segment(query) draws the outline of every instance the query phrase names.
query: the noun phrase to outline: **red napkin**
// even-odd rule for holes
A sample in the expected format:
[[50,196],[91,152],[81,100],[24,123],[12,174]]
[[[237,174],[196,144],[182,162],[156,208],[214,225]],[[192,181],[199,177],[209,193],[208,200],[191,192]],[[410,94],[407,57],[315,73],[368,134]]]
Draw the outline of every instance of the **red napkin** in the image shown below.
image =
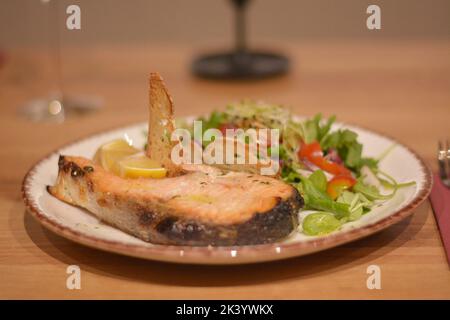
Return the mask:
[[434,177],[434,182],[430,197],[435,217],[439,228],[442,241],[446,252],[448,262],[450,265],[450,189],[445,186],[442,182],[437,174]]

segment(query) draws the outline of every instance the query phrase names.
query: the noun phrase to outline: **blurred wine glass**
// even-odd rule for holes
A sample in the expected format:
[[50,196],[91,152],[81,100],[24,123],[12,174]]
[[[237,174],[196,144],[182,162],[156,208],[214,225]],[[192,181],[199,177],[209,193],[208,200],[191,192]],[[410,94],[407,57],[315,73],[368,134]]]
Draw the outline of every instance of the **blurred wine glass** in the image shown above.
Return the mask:
[[83,114],[100,108],[102,104],[102,100],[98,97],[79,95],[67,95],[63,87],[62,67],[61,62],[62,58],[60,38],[60,31],[59,6],[57,0],[40,0],[41,4],[47,6],[47,24],[49,39],[48,43],[50,56],[50,59],[53,63],[55,78],[55,89],[49,93],[47,97],[30,100],[23,105],[20,109],[20,113],[25,117],[36,122],[46,121],[63,122],[68,115]]
[[279,54],[268,52],[255,51],[248,49],[247,43],[246,22],[246,9],[250,0],[230,0],[235,9],[235,46],[232,51],[203,55],[195,59],[192,65],[192,69],[195,74],[201,77],[219,79],[254,79],[270,77],[286,73],[289,68],[289,60],[285,57]]

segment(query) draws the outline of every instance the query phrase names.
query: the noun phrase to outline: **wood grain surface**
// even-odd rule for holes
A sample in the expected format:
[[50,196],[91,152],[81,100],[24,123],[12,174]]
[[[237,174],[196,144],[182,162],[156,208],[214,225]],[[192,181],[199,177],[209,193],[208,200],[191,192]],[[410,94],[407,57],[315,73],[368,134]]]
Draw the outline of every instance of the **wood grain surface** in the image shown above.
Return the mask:
[[[435,161],[437,138],[450,138],[450,41],[364,41],[309,42],[297,45],[279,44],[292,59],[292,72],[287,76],[258,82],[218,82],[201,80],[191,77],[188,64],[199,48],[163,45],[139,45],[108,47],[64,48],[62,55],[63,88],[68,93],[102,96],[105,106],[99,111],[88,115],[69,117],[64,124],[30,122],[18,115],[20,106],[30,99],[45,95],[54,83],[55,74],[50,53],[39,47],[19,48],[6,52],[6,62],[0,68],[0,298],[146,298],[157,299],[266,298],[283,299],[318,298],[450,298],[450,271],[429,201],[419,207],[412,217],[371,237],[320,253],[278,262],[243,266],[189,266],[154,262],[119,256],[83,247],[53,234],[42,227],[25,211],[20,192],[22,178],[33,163],[57,147],[88,134],[146,119],[147,74],[151,71],[158,71],[163,75],[174,99],[177,116],[205,113],[224,107],[227,102],[248,98],[280,103],[290,107],[295,113],[310,116],[319,111],[326,115],[337,114],[340,120],[364,126],[390,135],[417,151],[432,168],[436,169]],[[74,264],[81,267],[81,290],[67,290],[66,285],[66,267]],[[366,286],[368,265],[378,265],[381,269],[381,290],[369,290]]]

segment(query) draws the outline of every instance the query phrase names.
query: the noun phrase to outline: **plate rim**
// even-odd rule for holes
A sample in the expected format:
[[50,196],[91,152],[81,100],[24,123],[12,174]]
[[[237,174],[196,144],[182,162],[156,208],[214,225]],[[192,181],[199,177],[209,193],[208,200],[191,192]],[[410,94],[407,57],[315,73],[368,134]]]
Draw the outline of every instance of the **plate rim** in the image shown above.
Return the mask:
[[424,179],[422,188],[408,204],[384,218],[366,225],[348,230],[342,233],[333,233],[329,235],[312,239],[305,242],[279,243],[274,243],[254,245],[232,246],[184,246],[153,244],[149,246],[144,246],[137,244],[129,244],[97,237],[83,233],[61,224],[49,218],[36,204],[30,191],[34,176],[40,165],[54,155],[58,155],[60,150],[79,143],[85,140],[98,136],[140,125],[146,123],[142,121],[126,125],[122,125],[88,134],[54,149],[34,163],[23,178],[21,190],[24,203],[27,210],[38,222],[51,231],[65,238],[80,244],[96,249],[149,260],[194,264],[235,264],[256,263],[276,260],[305,255],[339,246],[349,242],[355,241],[376,233],[389,227],[399,222],[412,214],[415,209],[427,199],[431,191],[433,180],[432,171],[422,158],[407,145],[384,133],[347,122],[338,122],[342,125],[348,126],[377,135],[392,141],[406,149],[417,161]]

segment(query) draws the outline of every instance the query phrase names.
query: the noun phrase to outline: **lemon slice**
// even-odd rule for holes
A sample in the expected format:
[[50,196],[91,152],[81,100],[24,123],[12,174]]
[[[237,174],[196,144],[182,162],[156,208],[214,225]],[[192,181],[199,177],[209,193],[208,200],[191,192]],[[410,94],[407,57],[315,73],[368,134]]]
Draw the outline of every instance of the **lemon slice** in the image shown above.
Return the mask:
[[137,155],[135,156],[130,156],[123,159],[118,163],[119,167],[120,176],[126,178],[137,178],[141,177],[146,178],[164,178],[168,171],[164,168],[157,162],[149,158],[144,155]]
[[130,145],[123,139],[118,139],[107,143],[101,146],[97,151],[94,157],[94,162],[100,164],[103,168],[116,174],[120,174],[120,169],[117,163],[124,158],[138,153],[142,150],[137,149]]

